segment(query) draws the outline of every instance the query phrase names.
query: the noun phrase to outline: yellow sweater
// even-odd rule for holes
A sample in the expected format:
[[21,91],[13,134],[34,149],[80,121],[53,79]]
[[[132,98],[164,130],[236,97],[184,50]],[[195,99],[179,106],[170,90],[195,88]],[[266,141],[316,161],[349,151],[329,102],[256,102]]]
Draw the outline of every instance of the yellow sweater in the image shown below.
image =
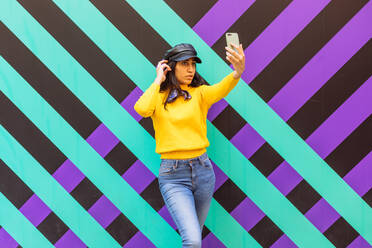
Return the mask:
[[137,113],[144,117],[151,117],[152,119],[155,132],[156,148],[155,152],[161,155],[161,159],[187,159],[197,157],[204,153],[209,145],[207,137],[207,128],[206,121],[208,109],[215,103],[225,97],[235,87],[239,80],[234,78],[232,72],[217,84],[211,85],[204,85],[194,88],[187,85],[181,85],[182,89],[186,90],[191,94],[192,98],[185,101],[183,96],[179,96],[174,102],[166,104],[167,110],[164,109],[164,103],[169,91],[159,93],[160,85],[153,83],[143,94],[138,100],[134,107]]

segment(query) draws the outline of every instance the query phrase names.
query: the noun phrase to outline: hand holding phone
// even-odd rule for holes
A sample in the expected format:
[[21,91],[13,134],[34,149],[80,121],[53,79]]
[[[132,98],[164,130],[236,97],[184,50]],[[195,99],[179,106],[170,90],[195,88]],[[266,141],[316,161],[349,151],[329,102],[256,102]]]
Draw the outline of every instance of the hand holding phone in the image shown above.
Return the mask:
[[244,51],[242,46],[239,42],[238,34],[236,33],[226,33],[226,41],[227,45],[226,50],[226,58],[233,66],[235,71],[234,74],[234,78],[238,78],[241,76],[245,69],[245,58]]

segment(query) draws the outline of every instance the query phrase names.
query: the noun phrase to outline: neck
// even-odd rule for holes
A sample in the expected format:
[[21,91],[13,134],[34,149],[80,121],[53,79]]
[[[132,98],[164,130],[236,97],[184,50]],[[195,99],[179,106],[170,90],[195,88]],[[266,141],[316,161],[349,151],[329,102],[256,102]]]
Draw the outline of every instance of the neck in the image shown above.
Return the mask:
[[183,90],[188,90],[189,88],[190,87],[186,84],[180,84],[180,88]]

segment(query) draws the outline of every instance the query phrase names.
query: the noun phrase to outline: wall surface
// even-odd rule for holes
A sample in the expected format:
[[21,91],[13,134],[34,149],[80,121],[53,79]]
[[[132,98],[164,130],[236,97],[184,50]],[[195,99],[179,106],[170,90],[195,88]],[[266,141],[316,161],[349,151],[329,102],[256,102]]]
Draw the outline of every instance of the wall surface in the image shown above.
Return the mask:
[[196,68],[209,84],[217,83],[231,71],[224,54],[225,32],[238,32],[246,54],[246,70],[236,88],[224,99],[214,105],[208,115],[208,137],[211,144],[208,150],[217,179],[211,207],[203,232],[203,247],[268,247],[279,248],[302,247],[372,247],[372,2],[367,0],[150,0],[1,0],[0,6],[0,247],[57,247],[64,248],[97,247],[180,247],[181,239],[160,195],[157,179],[160,157],[155,152],[154,132],[150,118],[142,118],[133,109],[134,104],[155,78],[155,66],[167,49],[176,44],[185,42],[193,44],[203,62]]

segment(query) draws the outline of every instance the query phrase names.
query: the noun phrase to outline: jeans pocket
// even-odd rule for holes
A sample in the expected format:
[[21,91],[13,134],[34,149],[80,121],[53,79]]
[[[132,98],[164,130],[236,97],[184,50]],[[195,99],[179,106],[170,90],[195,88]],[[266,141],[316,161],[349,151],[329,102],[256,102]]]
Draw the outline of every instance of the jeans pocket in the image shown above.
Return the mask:
[[212,170],[213,166],[209,158],[208,158],[204,160],[203,159],[202,165],[203,163],[204,167],[209,168],[211,168]]
[[167,163],[161,163],[159,170],[159,175],[168,175],[173,173],[174,172],[174,168],[173,164]]

